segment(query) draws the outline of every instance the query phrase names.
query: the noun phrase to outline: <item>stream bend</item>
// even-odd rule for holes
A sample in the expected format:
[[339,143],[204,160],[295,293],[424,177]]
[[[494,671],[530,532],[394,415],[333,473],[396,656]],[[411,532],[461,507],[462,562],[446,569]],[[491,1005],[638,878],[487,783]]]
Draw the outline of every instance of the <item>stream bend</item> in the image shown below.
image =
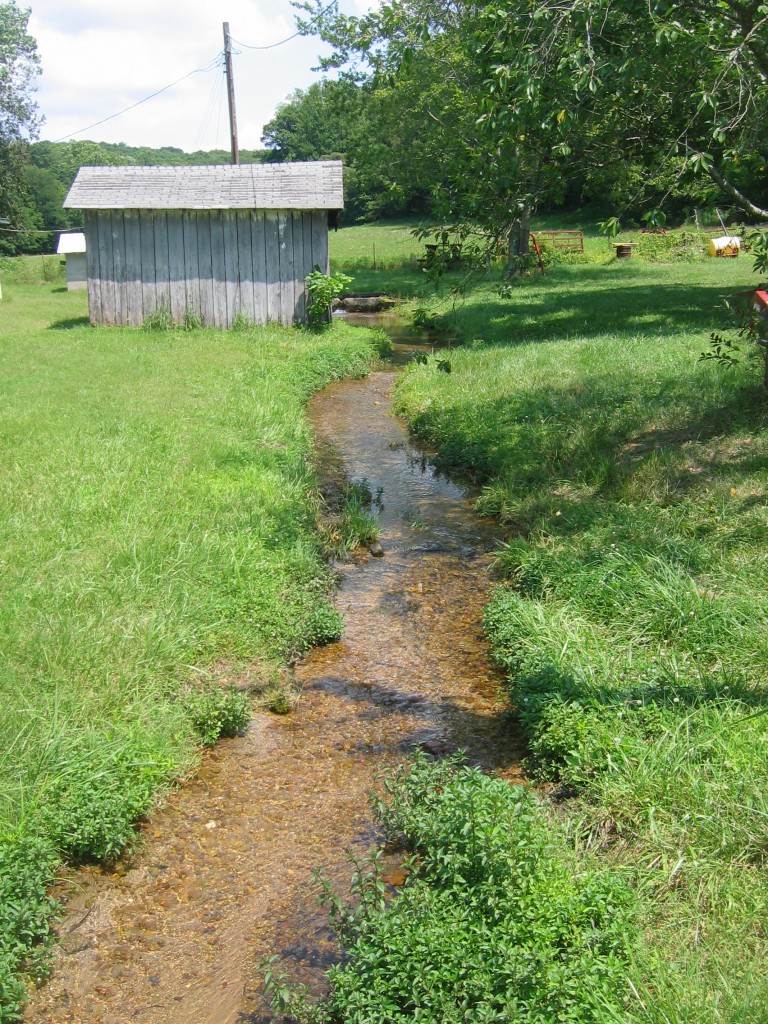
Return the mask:
[[351,481],[366,480],[377,501],[384,557],[353,556],[339,564],[336,603],[347,623],[343,641],[313,651],[295,670],[304,692],[297,711],[286,718],[259,714],[245,737],[222,742],[207,756],[197,777],[174,793],[143,831],[144,843],[134,862],[112,873],[91,867],[78,871],[71,883],[52,979],[31,1000],[24,1019],[30,1024],[124,1024],[128,1020],[158,1024],[263,1024],[274,1019],[261,993],[255,966],[262,957],[278,954],[282,968],[316,990],[337,949],[317,903],[312,873],[319,869],[341,888],[350,878],[346,849],[364,853],[375,841],[367,797],[377,774],[419,747],[436,755],[464,747],[472,761],[519,782],[519,750],[508,730],[498,700],[501,679],[488,657],[481,619],[489,594],[492,553],[500,538],[498,527],[477,517],[464,489],[435,472],[427,455],[410,441],[404,425],[390,414],[395,374],[381,370],[361,380],[336,383],[312,399],[309,413],[320,451],[332,449]]

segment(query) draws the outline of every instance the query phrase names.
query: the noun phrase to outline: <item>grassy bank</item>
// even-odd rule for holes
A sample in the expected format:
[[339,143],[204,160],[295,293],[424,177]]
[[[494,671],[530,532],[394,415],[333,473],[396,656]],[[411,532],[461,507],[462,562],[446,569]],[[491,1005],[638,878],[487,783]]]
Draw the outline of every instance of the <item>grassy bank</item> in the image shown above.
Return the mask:
[[[511,708],[528,738],[530,774],[547,782],[558,799],[558,822],[577,850],[631,875],[638,898],[638,943],[632,950],[627,1005],[598,1019],[697,1024],[765,1021],[766,898],[768,793],[766,689],[768,430],[757,365],[726,370],[698,361],[712,330],[723,329],[720,296],[754,282],[750,260],[708,260],[696,251],[685,254],[689,239],[674,236],[638,260],[593,259],[550,268],[549,276],[522,279],[500,296],[497,279],[476,280],[458,305],[436,294],[428,301],[434,316],[458,342],[450,354],[451,374],[439,372],[436,359],[409,368],[399,386],[398,405],[416,433],[437,450],[440,467],[471,478],[482,487],[477,509],[507,523],[510,538],[497,557],[501,582],[485,619],[494,652],[508,673]],[[412,287],[427,293],[410,263]],[[387,291],[387,271],[378,275],[378,289]],[[392,287],[407,295],[396,275]]]
[[331,582],[316,533],[317,501],[303,408],[309,394],[340,375],[363,373],[374,353],[367,335],[338,326],[321,335],[274,327],[236,332],[93,329],[85,322],[86,298],[26,264],[4,268],[0,329],[0,569],[3,595],[0,629],[0,1021],[13,1020],[20,990],[14,979],[19,969],[42,971],[49,908],[44,891],[60,859],[111,858],[130,840],[132,825],[162,789],[192,765],[200,744],[243,723],[244,700],[214,686],[248,663],[251,675],[269,683],[276,665],[313,645],[339,636],[342,623],[327,599]]

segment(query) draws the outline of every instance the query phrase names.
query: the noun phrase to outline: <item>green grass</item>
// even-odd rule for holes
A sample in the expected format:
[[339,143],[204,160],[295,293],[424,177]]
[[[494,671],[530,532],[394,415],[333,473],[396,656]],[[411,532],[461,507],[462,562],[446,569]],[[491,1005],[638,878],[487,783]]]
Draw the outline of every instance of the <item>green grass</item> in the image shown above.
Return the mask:
[[[418,260],[425,255],[424,243],[413,236],[414,230],[425,225],[416,219],[341,228],[330,236],[330,252],[333,271],[348,274],[353,280],[350,289],[362,292],[384,292],[405,299],[425,300],[434,297],[435,287]],[[566,228],[582,230],[584,235],[584,253],[552,252],[546,239],[542,241],[545,264],[551,267],[552,261],[571,266],[591,265],[595,267],[636,268],[647,263],[708,263],[707,249],[709,239],[721,235],[723,230],[720,225],[691,226],[662,235],[646,234],[637,229],[623,230],[614,238],[608,238],[600,232],[598,221],[590,214],[569,213],[538,214],[531,225],[534,230]],[[482,278],[497,281],[502,269],[500,262],[487,274],[468,274],[469,267],[449,271],[440,290],[444,298],[452,288],[477,288]],[[616,261],[612,241],[635,242],[632,261]],[[723,260],[718,262],[726,279],[732,274],[723,264],[736,262],[742,275],[745,260],[737,261]]]
[[0,568],[3,598],[0,614],[0,886],[0,1021],[13,1020],[21,989],[13,979],[19,968],[40,971],[48,908],[45,890],[58,859],[113,858],[131,840],[133,823],[150,808],[157,792],[193,765],[199,744],[237,730],[248,718],[247,700],[212,687],[242,662],[263,662],[267,681],[275,664],[339,635],[343,624],[327,599],[332,582],[316,529],[319,505],[303,408],[309,394],[340,375],[364,373],[375,351],[368,335],[339,324],[320,334],[275,327],[234,332],[89,328],[85,319],[85,296],[50,284],[22,283],[35,278],[34,262],[4,277],[0,346]]
[[[436,450],[439,467],[472,478],[481,488],[477,509],[506,523],[510,538],[498,555],[499,586],[485,621],[494,652],[508,673],[511,706],[529,742],[531,773],[548,781],[561,798],[560,816],[575,843],[636,874],[642,934],[630,975],[638,993],[625,1013],[605,1019],[719,1024],[766,1020],[765,984],[755,967],[768,953],[765,933],[768,841],[767,711],[768,593],[768,436],[766,407],[757,363],[726,370],[698,361],[712,331],[726,326],[720,302],[729,291],[754,284],[750,258],[715,260],[681,250],[691,239],[675,234],[625,262],[605,257],[606,240],[591,236],[587,262],[552,266],[547,276],[520,279],[499,295],[498,269],[469,283],[463,300],[447,296],[459,274],[442,281],[440,294],[419,300],[454,341],[450,374],[439,373],[435,361],[409,367],[398,388],[397,404],[415,432]],[[382,272],[378,288],[387,290],[388,271]]]
[[382,289],[381,271],[386,271],[386,289],[389,294],[409,297],[421,294],[425,286],[425,280],[417,261],[423,253],[423,245],[412,234],[419,222],[414,219],[378,224],[347,227],[331,233],[329,243],[331,267],[334,273],[339,272],[349,275],[353,280],[348,290],[362,292],[376,292]]

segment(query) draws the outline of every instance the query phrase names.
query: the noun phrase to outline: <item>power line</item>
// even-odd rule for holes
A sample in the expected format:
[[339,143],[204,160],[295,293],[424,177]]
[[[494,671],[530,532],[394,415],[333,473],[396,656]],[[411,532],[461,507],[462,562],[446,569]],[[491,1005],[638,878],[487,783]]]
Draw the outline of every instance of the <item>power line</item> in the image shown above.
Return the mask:
[[[303,30],[299,29],[291,35],[280,41],[272,44],[257,46],[246,44],[234,38],[232,41],[246,49],[261,51],[268,50],[279,47],[303,34]],[[337,4],[337,0],[333,0],[328,5],[320,10],[315,17],[308,22],[310,25],[319,20],[319,18]]]
[[[204,66],[191,71],[153,93],[115,113],[74,132],[68,134],[51,141],[55,143],[65,141],[110,121],[154,98],[177,85],[195,74],[208,72],[220,66],[223,58],[223,53],[219,53]],[[303,34],[303,30],[299,29],[291,35],[280,41],[268,45],[258,46],[243,43],[237,40],[231,40],[246,49],[261,51],[277,48],[289,42]],[[307,24],[317,23],[320,17],[336,5],[337,0],[331,0],[331,2],[319,11]]]
[[195,138],[193,149],[196,150],[200,149],[204,141],[206,133],[212,121],[214,112],[217,108],[217,103],[222,92],[224,87],[224,80],[223,76],[217,76],[213,81],[206,106],[201,120],[200,127]]
[[220,66],[222,56],[220,52],[210,61],[205,66],[192,70],[175,81],[125,108],[82,129],[53,140],[54,143],[65,141],[101,125],[141,105],[151,99],[167,91],[195,74],[208,72]]

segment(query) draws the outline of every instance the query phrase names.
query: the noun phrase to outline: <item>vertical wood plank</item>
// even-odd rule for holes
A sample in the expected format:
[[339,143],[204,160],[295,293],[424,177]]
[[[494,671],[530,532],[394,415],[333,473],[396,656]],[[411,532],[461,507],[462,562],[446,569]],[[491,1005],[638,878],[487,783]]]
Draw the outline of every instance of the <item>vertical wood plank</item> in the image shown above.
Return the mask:
[[279,250],[278,217],[274,211],[265,211],[264,219],[266,259],[267,311],[267,320],[277,322],[280,318],[280,273]]
[[228,210],[223,213],[224,235],[224,257],[226,292],[226,326],[231,327],[239,311],[239,282],[240,278],[237,213],[233,210]]
[[171,317],[176,324],[184,322],[186,311],[186,294],[184,240],[182,217],[181,211],[169,211],[167,217],[169,256],[169,281]]
[[293,321],[294,305],[294,260],[292,222],[291,211],[278,211],[278,233],[280,256],[280,322],[285,325],[291,325]]
[[222,211],[211,211],[210,219],[213,295],[213,326],[224,329],[228,326],[227,317],[226,266],[225,261],[224,222]]
[[251,211],[239,211],[236,213],[237,225],[239,277],[239,311],[251,322],[256,323],[255,283],[254,278],[254,265],[252,249],[252,234]]
[[255,301],[255,322],[261,325],[267,323],[269,318],[266,259],[266,249],[265,220],[263,211],[253,211],[251,225],[251,232]]
[[133,326],[140,326],[143,321],[143,305],[141,275],[141,239],[139,215],[137,211],[130,211],[126,210],[124,214],[126,301],[125,317],[127,323]]
[[114,270],[113,265],[113,252],[111,222],[111,215],[109,211],[98,211],[96,215],[98,226],[99,282],[101,316],[101,323],[111,325],[116,323]]
[[305,211],[302,215],[302,229],[305,264],[307,267],[307,274],[315,269],[312,250],[312,212]]
[[113,248],[113,259],[115,290],[115,323],[122,325],[127,324],[127,287],[125,257],[124,212],[120,210],[113,210],[111,214],[111,225]]
[[166,211],[154,211],[155,272],[156,294],[156,311],[170,314],[171,309],[170,292],[168,221]]
[[143,320],[153,316],[157,308],[156,271],[155,244],[155,230],[154,217],[152,211],[140,211],[139,216],[141,255],[141,280],[143,315]]
[[197,214],[197,234],[200,299],[200,314],[205,326],[213,326],[215,322],[212,262],[210,216],[208,212]]
[[303,216],[301,211],[292,211],[292,220],[294,255],[294,274],[295,278],[294,291],[294,320],[299,323],[305,322],[306,316],[306,291],[305,278],[311,270],[311,266],[307,269],[305,264],[303,222]]
[[311,213],[312,223],[312,257],[313,265],[317,265],[324,274],[329,274],[328,234],[327,215],[323,212],[315,212]]
[[88,299],[89,319],[92,324],[98,324],[102,322],[98,232],[98,214],[94,211],[86,211],[84,218],[84,230],[86,241],[86,264]]
[[185,211],[182,215],[184,255],[184,272],[186,295],[186,311],[192,317],[201,318],[200,282],[197,218],[196,212]]

